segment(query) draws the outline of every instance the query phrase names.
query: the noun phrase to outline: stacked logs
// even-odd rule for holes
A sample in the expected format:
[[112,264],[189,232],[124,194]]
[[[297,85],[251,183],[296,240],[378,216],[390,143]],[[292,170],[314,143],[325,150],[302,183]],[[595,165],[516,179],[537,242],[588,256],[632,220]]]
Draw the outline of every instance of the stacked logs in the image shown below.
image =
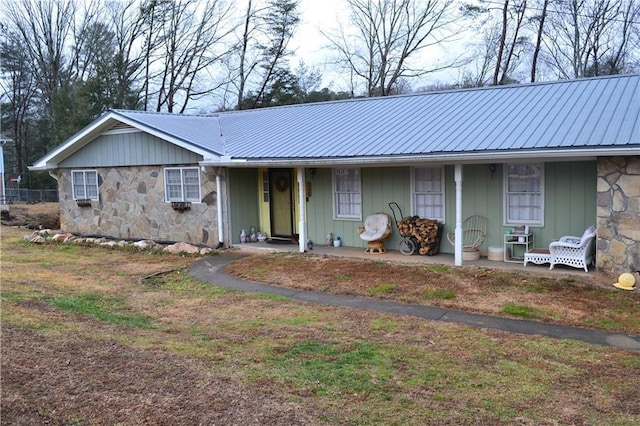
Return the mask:
[[442,233],[442,224],[436,220],[421,218],[417,216],[406,217],[396,222],[401,236],[412,238],[417,244],[418,254],[431,256],[438,253],[440,244],[440,240]]

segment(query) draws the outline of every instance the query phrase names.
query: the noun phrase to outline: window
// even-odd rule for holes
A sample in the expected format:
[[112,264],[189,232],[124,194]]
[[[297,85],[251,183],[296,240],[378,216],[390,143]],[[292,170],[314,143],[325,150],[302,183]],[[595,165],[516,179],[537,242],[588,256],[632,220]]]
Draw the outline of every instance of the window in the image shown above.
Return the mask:
[[339,169],[334,169],[334,218],[361,219],[361,199],[360,176],[360,169],[343,168]]
[[93,170],[83,170],[79,171],[72,171],[72,182],[73,200],[85,200],[89,199],[94,200],[98,200],[98,184],[97,171]]
[[538,225],[542,226],[544,222],[543,214],[544,210],[543,202],[544,196],[543,189],[544,185],[543,165],[539,164],[511,164],[506,166],[505,181],[505,223],[509,225],[519,225],[523,224]]
[[414,214],[421,217],[438,220],[444,223],[444,190],[443,167],[436,167],[434,168],[413,168],[412,190]]
[[190,168],[165,168],[165,193],[166,201],[173,202],[201,202],[200,189],[200,176],[198,167],[192,167]]

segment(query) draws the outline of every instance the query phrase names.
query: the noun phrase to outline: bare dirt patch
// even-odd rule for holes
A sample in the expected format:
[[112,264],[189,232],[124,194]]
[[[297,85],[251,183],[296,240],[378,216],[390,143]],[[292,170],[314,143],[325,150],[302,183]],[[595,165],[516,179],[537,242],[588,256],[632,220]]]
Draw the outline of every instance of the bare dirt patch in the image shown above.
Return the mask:
[[29,229],[59,229],[60,226],[59,203],[36,203],[34,204],[9,204],[9,212],[3,212],[1,222],[2,225],[14,227],[25,227]]
[[242,386],[218,374],[196,359],[177,355],[164,350],[141,349],[104,339],[89,339],[73,335],[53,336],[35,333],[5,325],[2,330],[3,355],[2,360],[2,416],[16,424],[91,424],[120,424],[124,418],[131,425],[164,425],[231,424],[260,425],[275,423],[297,425],[310,424],[310,419],[302,407],[270,393],[266,388],[258,390]]

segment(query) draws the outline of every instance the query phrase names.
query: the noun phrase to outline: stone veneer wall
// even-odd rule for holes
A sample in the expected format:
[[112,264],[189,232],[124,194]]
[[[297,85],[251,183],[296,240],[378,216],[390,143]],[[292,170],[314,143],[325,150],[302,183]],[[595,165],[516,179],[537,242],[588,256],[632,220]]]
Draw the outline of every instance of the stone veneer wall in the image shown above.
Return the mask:
[[60,222],[63,231],[84,235],[97,234],[116,238],[137,239],[149,239],[159,241],[180,241],[216,247],[218,240],[215,174],[200,173],[202,203],[191,203],[191,210],[175,211],[170,204],[164,200],[164,175],[162,167],[142,166],[138,167],[97,168],[99,187],[99,201],[91,201],[91,206],[80,207],[73,199],[71,181],[71,169],[58,170],[58,183],[60,190]]
[[615,276],[625,272],[634,272],[640,270],[640,156],[631,156],[627,157],[614,157],[602,158],[598,159],[597,209],[598,223],[597,254],[597,268],[603,272]]

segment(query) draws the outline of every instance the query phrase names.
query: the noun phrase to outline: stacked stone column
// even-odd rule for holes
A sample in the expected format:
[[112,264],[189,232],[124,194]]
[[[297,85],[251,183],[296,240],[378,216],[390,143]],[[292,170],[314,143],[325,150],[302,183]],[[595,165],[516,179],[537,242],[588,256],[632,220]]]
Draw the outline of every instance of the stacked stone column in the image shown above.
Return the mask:
[[598,228],[596,266],[600,271],[612,276],[616,276],[624,272],[634,273],[640,269],[640,156],[631,156],[627,157],[613,157],[599,158],[598,163],[597,204]]

